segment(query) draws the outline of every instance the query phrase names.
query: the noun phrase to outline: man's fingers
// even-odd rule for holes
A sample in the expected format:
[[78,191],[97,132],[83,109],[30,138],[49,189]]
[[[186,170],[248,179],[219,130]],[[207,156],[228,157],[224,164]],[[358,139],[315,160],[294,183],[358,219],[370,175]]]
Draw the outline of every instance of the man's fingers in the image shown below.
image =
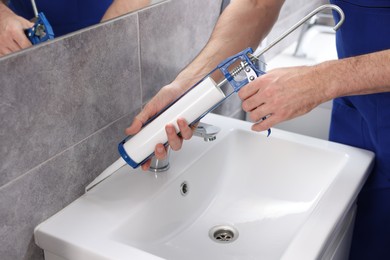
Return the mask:
[[139,132],[143,125],[152,117],[158,112],[156,107],[152,104],[155,104],[152,99],[142,110],[134,119],[131,125],[127,128],[126,127],[125,133],[128,135],[133,135]]
[[3,41],[2,47],[3,45],[2,51],[7,54],[11,52],[14,52],[20,50],[21,48],[11,37],[9,38],[4,39],[4,37],[0,37],[0,40],[4,40]]
[[14,36],[14,40],[17,45],[22,49],[27,48],[32,46],[31,42],[28,39],[24,33],[15,33]]
[[149,160],[145,162],[145,163],[141,165],[141,169],[145,171],[149,170],[151,163],[151,159],[149,159]]
[[3,47],[4,48],[0,48],[0,57],[8,54],[12,53],[12,52],[9,48]]
[[168,124],[165,128],[167,135],[169,144],[172,149],[172,150],[176,151],[181,149],[182,145],[183,139],[177,135],[175,128],[172,124]]
[[167,149],[164,145],[160,143],[161,144],[157,144],[155,148],[155,155],[157,159],[162,160],[166,158],[167,156]]
[[259,131],[264,131],[269,129],[276,124],[281,122],[281,120],[275,116],[271,115],[269,116],[264,117],[264,119],[257,123],[253,124],[251,129],[254,131],[261,132]]
[[184,140],[188,140],[192,138],[193,134],[193,130],[192,128],[188,126],[188,124],[186,120],[182,118],[179,118],[177,121],[180,131],[180,133],[182,137]]
[[239,93],[238,91],[238,95],[242,101],[252,96],[258,92],[258,88],[257,85],[252,82],[240,89]]
[[125,130],[126,135],[133,135],[139,132],[143,125],[143,122],[139,119],[136,117],[135,117],[131,125],[127,128]]

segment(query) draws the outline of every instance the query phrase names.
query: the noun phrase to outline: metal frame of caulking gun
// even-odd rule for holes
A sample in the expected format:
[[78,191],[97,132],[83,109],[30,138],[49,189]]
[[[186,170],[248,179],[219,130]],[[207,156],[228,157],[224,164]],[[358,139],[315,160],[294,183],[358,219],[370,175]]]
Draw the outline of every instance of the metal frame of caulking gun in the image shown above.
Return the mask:
[[[188,125],[193,125],[202,119],[206,115],[216,108],[235,92],[237,92],[245,85],[254,80],[254,78],[250,78],[248,72],[245,72],[247,76],[245,79],[238,82],[234,80],[235,76],[246,68],[249,68],[254,71],[251,75],[258,77],[266,73],[257,68],[253,62],[255,60],[259,60],[259,57],[278,43],[313,16],[325,9],[332,9],[338,12],[340,16],[339,22],[334,26],[334,30],[336,30],[341,26],[344,21],[345,17],[342,9],[335,5],[327,4],[317,8],[304,17],[284,33],[267,46],[259,53],[256,55],[252,55],[253,51],[250,47],[228,58],[222,62],[214,69],[179,97],[168,105],[158,113],[147,121],[143,126],[144,127],[164,112],[182,97],[217,70],[219,69],[224,75],[225,79],[218,83],[217,87],[221,87],[228,82],[232,85],[233,91],[225,96],[224,98]],[[123,141],[118,144],[118,150],[123,159],[132,167],[136,168],[144,163],[154,155],[152,152],[146,159],[139,163],[134,162],[128,155],[123,147],[124,143],[133,136],[128,136]],[[241,60],[241,64],[230,72],[229,71],[229,67],[239,60]],[[262,119],[262,120],[266,119],[269,115]],[[268,131],[268,136],[270,133],[270,128]]]

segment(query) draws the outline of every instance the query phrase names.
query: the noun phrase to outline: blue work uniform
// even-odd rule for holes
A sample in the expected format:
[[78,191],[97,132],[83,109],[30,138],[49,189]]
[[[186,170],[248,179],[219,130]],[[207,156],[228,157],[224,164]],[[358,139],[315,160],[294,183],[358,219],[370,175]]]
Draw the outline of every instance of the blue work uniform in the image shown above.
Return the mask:
[[[38,12],[43,12],[51,25],[53,29],[55,36],[56,37],[75,31],[100,22],[105,12],[111,4],[113,0],[35,0]],[[17,14],[29,20],[34,17],[32,5],[30,0],[10,0],[8,7]]]
[[[390,92],[376,94],[341,97],[334,100],[330,133],[330,140],[373,151],[376,155],[374,168],[358,197],[358,206],[350,255],[350,259],[374,259],[378,260],[385,259],[390,259]],[[390,49],[390,0],[332,0],[331,2],[343,9],[346,17],[345,22],[336,34],[336,42],[339,58],[344,58]],[[370,64],[371,69],[376,69],[374,64]]]

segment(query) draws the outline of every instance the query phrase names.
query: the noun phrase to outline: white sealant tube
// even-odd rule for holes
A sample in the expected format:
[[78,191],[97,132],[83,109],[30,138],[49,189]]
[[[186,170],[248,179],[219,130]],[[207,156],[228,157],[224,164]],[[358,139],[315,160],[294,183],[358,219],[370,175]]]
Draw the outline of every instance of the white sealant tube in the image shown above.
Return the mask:
[[138,133],[126,142],[123,147],[127,154],[135,163],[139,164],[152,154],[157,143],[167,143],[167,136],[165,130],[165,126],[168,124],[174,124],[177,134],[179,130],[176,119],[183,118],[190,124],[223,99],[225,98],[225,95],[213,80],[209,76],[201,82],[182,97],[175,103],[160,115],[147,125]]

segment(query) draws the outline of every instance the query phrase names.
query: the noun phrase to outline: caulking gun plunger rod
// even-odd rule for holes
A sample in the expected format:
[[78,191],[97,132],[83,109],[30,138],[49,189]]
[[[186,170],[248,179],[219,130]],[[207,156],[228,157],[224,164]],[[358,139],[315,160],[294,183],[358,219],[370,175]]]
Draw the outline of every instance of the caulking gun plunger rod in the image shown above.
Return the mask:
[[[331,4],[327,4],[321,6],[317,8],[307,15],[285,32],[263,49],[257,54],[249,58],[253,61],[258,60],[259,60],[260,56],[262,55],[278,43],[308,20],[318,13],[324,10],[329,8],[339,13],[340,19],[339,21],[333,28],[336,32],[343,23],[345,19],[345,17],[344,13],[341,8],[335,5]],[[234,77],[244,69],[248,64],[244,61],[243,64],[238,66],[234,69],[232,71],[231,75]],[[229,81],[226,78],[219,82],[217,86],[221,87],[226,83]]]
[[33,10],[35,17],[38,17],[38,11],[36,5],[35,0],[31,0],[31,2]]

